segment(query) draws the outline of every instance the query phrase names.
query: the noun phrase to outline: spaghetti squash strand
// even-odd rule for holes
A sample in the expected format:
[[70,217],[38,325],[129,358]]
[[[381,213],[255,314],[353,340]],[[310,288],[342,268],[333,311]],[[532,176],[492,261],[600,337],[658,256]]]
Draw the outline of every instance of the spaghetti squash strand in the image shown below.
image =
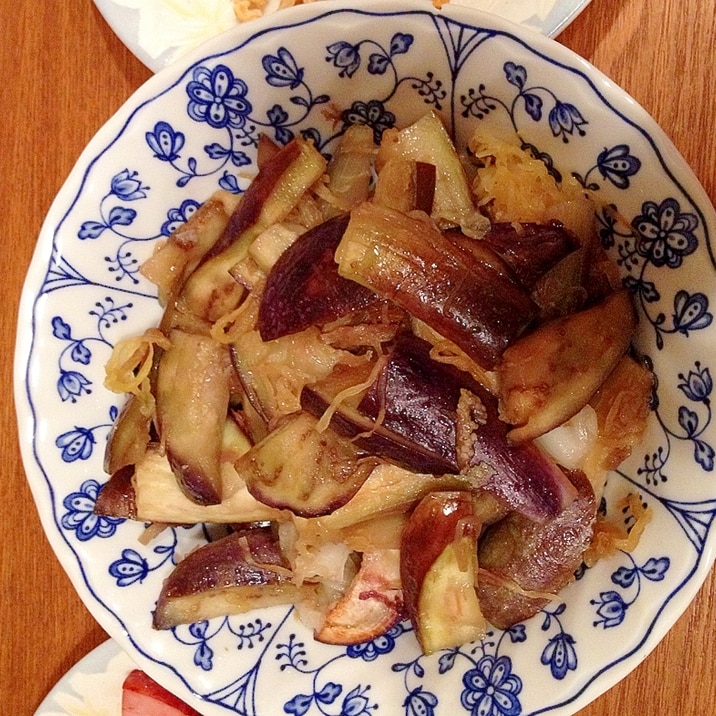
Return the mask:
[[131,393],[137,395],[145,390],[145,383],[148,379],[154,362],[154,352],[155,346],[166,349],[170,347],[170,341],[158,328],[149,328],[141,335],[120,340],[115,346],[105,369],[106,373],[104,384],[107,389],[117,393]]
[[316,425],[316,430],[321,433],[327,429],[331,421],[333,415],[340,407],[345,400],[367,389],[374,383],[387,360],[387,356],[380,356],[368,377],[364,382],[351,386],[339,392],[325,411]]

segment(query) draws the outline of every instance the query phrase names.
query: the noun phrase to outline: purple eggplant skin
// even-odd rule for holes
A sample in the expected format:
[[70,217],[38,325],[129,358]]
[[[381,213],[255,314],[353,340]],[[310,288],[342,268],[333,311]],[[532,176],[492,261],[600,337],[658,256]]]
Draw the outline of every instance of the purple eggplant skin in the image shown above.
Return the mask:
[[519,229],[512,223],[494,223],[482,240],[509,265],[518,281],[526,288],[532,288],[539,279],[560,261],[579,247],[579,241],[558,222],[546,224],[524,223],[519,225]]
[[[295,589],[288,573],[289,564],[281,552],[277,539],[270,527],[259,526],[240,530],[197,548],[180,561],[165,581],[159,596],[152,624],[157,629],[164,629],[218,615],[215,611],[226,614],[222,609],[234,609],[234,613],[244,612],[259,605],[264,594],[270,597],[285,592],[290,597]],[[282,603],[291,601],[287,597]]]
[[136,519],[136,495],[133,485],[132,479],[134,475],[134,465],[125,465],[112,474],[110,478],[102,487],[99,493],[93,509],[94,514],[103,516],[130,519]]
[[533,443],[529,442],[512,445],[500,426],[497,430],[475,430],[474,452],[471,463],[475,465],[489,465],[494,474],[482,484],[482,488],[532,521],[541,523],[557,515],[574,500],[575,492],[571,484],[560,467]]
[[584,552],[591,542],[597,511],[597,502],[591,484],[582,471],[572,471],[569,476],[577,494],[576,499],[555,517],[541,524],[534,522],[517,513],[512,514],[487,529],[480,538],[478,559],[482,572],[478,587],[481,607],[487,620],[496,627],[505,629],[532,616],[545,606],[549,600],[524,593],[533,592],[556,594],[573,579],[574,572],[581,566]]
[[[169,597],[199,593],[209,588],[218,588],[244,584],[253,584],[280,581],[281,577],[276,571],[266,569],[261,565],[275,565],[286,569],[290,566],[281,552],[277,541],[270,527],[262,527],[240,530],[203,546],[192,552],[179,563],[165,585],[162,596]],[[205,575],[197,580],[197,570]],[[246,560],[249,555],[252,561]]]
[[497,398],[479,386],[474,386],[472,391],[479,399],[483,413],[479,425],[471,434],[472,443],[467,452],[470,457],[466,468],[488,465],[494,472],[482,485],[484,489],[520,513],[537,522],[543,522],[558,514],[576,497],[576,492],[568,478],[552,458],[539,449],[533,442],[512,443],[508,436],[511,426],[499,419],[498,403]]
[[[386,460],[420,473],[455,474],[486,466],[492,467],[492,476],[481,479],[480,487],[532,520],[543,522],[553,517],[575,498],[575,490],[561,469],[532,443],[512,445],[507,436],[510,426],[499,419],[497,399],[480,386],[469,376],[451,366],[437,363],[430,358],[430,343],[405,331],[398,336],[382,372],[355,409],[339,408],[332,417],[331,427],[342,434],[353,436],[358,446]],[[467,463],[462,465],[457,446],[458,404],[463,390],[471,392],[482,408],[483,416],[470,435],[471,443],[466,447]],[[307,411],[319,416],[330,402],[331,396],[321,396],[308,387],[303,391],[302,404]]]
[[[441,456],[422,445],[416,443],[411,439],[376,425],[373,420],[353,410],[341,408],[331,416],[330,428],[339,434],[352,439],[355,445],[367,454],[379,456],[389,462],[414,472],[425,474],[456,474],[458,470],[456,463]],[[330,400],[312,388],[307,386],[302,390],[301,401],[302,408],[317,417],[321,416],[330,404]]]
[[313,325],[321,325],[334,320],[355,309],[363,308],[378,299],[374,293],[360,284],[340,276],[334,258],[334,254],[350,219],[350,214],[346,213],[332,218],[302,234],[291,246],[282,253],[267,278],[259,309],[257,325],[262,340],[267,341],[302,331]]
[[457,406],[465,381],[461,375],[430,359],[430,344],[408,332],[402,332],[398,337],[386,363],[377,380],[368,390],[358,405],[358,411],[372,420],[382,418],[381,424],[383,428],[422,448],[449,467],[446,472],[459,472],[457,456],[456,435]]
[[[384,427],[455,465],[458,470],[486,464],[492,468],[494,474],[482,486],[502,501],[537,521],[543,521],[555,515],[574,499],[575,491],[561,469],[532,443],[513,445],[508,438],[510,426],[499,419],[497,399],[463,373],[431,360],[429,344],[409,333],[403,333],[399,338],[381,376],[364,397],[358,407],[358,411],[376,420],[382,410]],[[476,395],[484,411],[484,417],[473,432],[468,465],[460,465],[457,456],[457,408],[462,388]]]
[[460,248],[435,226],[415,216],[409,216],[388,208],[365,202],[351,212],[351,219],[336,253],[341,275],[361,283],[425,323],[442,336],[455,343],[480,365],[489,370],[497,365],[505,349],[531,326],[538,313],[538,308],[525,289],[512,279]]
[[281,176],[300,155],[300,147],[294,140],[276,152],[265,164],[244,193],[240,202],[232,214],[222,234],[205,257],[205,261],[219,254],[240,238],[249,228],[257,222],[266,199],[274,189]]

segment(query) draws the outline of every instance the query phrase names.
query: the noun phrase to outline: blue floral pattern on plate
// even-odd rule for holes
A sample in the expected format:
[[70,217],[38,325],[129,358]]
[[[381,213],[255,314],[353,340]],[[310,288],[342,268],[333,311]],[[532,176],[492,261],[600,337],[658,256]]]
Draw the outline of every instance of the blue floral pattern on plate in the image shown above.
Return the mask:
[[[186,696],[192,692],[204,697],[206,715],[324,714],[484,714],[492,716],[574,712],[638,662],[690,600],[713,560],[712,526],[716,512],[715,435],[711,411],[714,274],[711,236],[716,227],[713,209],[695,180],[649,118],[565,50],[542,38],[517,36],[494,18],[449,7],[440,13],[376,2],[360,11],[326,3],[283,15],[281,28],[264,22],[218,39],[182,67],[172,67],[148,83],[93,141],[55,202],[44,228],[23,296],[17,365],[19,411],[27,472],[48,536],[86,603],[105,626],[156,679]],[[313,140],[327,156],[348,125],[367,124],[378,140],[387,128],[412,121],[430,109],[439,112],[461,145],[476,127],[511,132],[558,177],[573,175],[599,202],[597,221],[601,240],[616,261],[641,313],[638,346],[657,374],[653,416],[643,444],[608,484],[605,505],[632,491],[654,510],[654,521],[634,554],[620,554],[580,573],[563,598],[532,619],[503,632],[490,632],[483,641],[426,657],[420,654],[410,627],[403,623],[372,642],[347,648],[317,644],[291,611],[279,608],[156,632],[151,629],[151,613],[163,579],[182,554],[206,539],[202,527],[169,529],[147,546],[137,540],[142,525],[93,516],[91,507],[104,480],[101,453],[121,400],[103,389],[103,368],[116,341],[157,321],[160,314],[155,292],[137,270],[157,242],[190,216],[217,187],[240,194],[255,171],[256,149],[261,132],[282,144],[299,135]]]

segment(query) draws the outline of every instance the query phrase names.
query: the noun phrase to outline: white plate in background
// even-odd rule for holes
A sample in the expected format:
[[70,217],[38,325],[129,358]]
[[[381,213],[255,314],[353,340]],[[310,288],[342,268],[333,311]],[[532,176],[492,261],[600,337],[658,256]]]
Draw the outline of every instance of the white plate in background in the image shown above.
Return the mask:
[[[95,4],[111,28],[136,57],[151,70],[158,71],[212,37],[238,24],[234,14],[231,0],[94,0]],[[450,0],[455,4],[459,4],[495,14],[503,18],[523,25],[554,38],[575,19],[591,0]],[[268,0],[267,12],[275,11],[280,0]]]
[[34,716],[105,716],[121,716],[122,685],[125,678],[136,666],[129,656],[123,652],[114,640],[109,639],[87,654],[64,675],[47,695],[36,711]]

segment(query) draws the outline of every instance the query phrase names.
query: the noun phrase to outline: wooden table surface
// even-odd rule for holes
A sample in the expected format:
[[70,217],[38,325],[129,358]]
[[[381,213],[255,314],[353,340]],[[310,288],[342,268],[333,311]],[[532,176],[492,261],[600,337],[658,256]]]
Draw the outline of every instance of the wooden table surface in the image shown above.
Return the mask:
[[[4,313],[0,329],[6,358],[2,363],[2,426],[0,430],[0,487],[4,541],[0,553],[0,714],[32,715],[45,694],[69,667],[107,637],[79,600],[43,535],[21,465],[12,392],[12,356],[20,291],[43,218],[81,150],[100,127],[151,73],[116,38],[90,0],[45,0],[41,3],[0,0],[3,122],[0,126],[0,158],[4,187],[0,222],[5,250],[0,288]],[[716,200],[716,23],[713,0],[594,0],[558,39],[623,86],[662,126],[699,177],[712,201]],[[698,597],[652,654],[621,683],[581,711],[580,716],[692,715],[716,713],[716,574],[712,571]]]

